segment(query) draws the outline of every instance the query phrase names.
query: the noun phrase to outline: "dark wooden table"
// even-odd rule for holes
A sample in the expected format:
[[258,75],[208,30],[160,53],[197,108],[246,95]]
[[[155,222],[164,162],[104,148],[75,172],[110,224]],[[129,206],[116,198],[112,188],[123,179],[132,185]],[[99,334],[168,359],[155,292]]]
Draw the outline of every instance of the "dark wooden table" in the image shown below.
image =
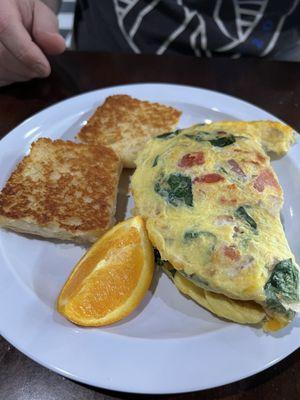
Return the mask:
[[[34,113],[60,100],[91,90],[114,85],[141,82],[166,82],[190,85],[217,90],[246,100],[276,115],[300,131],[300,64],[274,62],[248,59],[240,60],[219,59],[209,60],[202,59],[148,56],[95,54],[69,52],[57,58],[52,59],[53,72],[49,78],[16,85],[0,89],[0,138],[18,124]],[[55,400],[134,399],[155,397],[120,393],[89,387],[66,379],[40,366],[23,355],[7,342],[0,338],[0,400]],[[300,399],[300,351],[299,349],[283,361],[260,374],[233,384],[209,390],[187,394],[162,396],[167,399],[186,400],[198,399],[249,400],[263,399],[269,400]]]

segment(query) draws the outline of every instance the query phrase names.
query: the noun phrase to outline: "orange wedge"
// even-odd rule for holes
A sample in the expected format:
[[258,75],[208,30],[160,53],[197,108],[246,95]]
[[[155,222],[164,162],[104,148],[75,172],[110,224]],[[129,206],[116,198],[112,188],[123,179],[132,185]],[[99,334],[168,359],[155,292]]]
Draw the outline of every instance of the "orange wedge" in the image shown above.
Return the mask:
[[132,312],[142,300],[150,285],[154,270],[154,262],[153,249],[147,235],[145,224],[141,217],[138,216],[127,220],[115,226],[96,242],[81,259],[75,267],[60,293],[57,303],[57,310],[69,320],[79,325],[86,326],[101,326],[113,323],[122,319]]

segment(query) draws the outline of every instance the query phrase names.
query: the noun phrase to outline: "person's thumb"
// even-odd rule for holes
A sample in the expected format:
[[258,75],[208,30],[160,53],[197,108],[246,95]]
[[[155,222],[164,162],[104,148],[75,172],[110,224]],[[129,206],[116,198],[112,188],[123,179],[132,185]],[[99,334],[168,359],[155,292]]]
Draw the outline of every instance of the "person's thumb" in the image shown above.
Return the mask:
[[56,15],[44,4],[40,0],[35,3],[33,14],[32,36],[35,43],[42,49],[45,54],[50,55],[54,55],[62,53],[65,49],[66,46],[63,37],[59,34],[58,27],[58,23]]

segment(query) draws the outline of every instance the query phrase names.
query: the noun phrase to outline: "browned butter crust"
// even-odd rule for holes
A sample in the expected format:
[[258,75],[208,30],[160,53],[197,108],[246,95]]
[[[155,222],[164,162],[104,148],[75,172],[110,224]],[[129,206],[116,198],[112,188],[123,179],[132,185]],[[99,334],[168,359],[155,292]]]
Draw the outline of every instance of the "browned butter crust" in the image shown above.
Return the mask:
[[99,107],[81,130],[77,137],[83,142],[88,143],[99,143],[110,146],[119,154],[125,167],[133,167],[137,152],[143,148],[145,142],[152,137],[166,132],[175,128],[181,115],[181,112],[171,107],[157,103],[153,103],[148,101],[142,101],[123,94],[108,97],[103,104]]
[[111,149],[101,145],[79,144],[67,141],[42,138],[32,144],[30,153],[18,165],[8,180],[0,195],[0,225],[18,231],[65,240],[72,240],[84,242],[93,242],[106,230],[112,225],[115,208],[117,189],[121,168],[121,163],[117,155]]

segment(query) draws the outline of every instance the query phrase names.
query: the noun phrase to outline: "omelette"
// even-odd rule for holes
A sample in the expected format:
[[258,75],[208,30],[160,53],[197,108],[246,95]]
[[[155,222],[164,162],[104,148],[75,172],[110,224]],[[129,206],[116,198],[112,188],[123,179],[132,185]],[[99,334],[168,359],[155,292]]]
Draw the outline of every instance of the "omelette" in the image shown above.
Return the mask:
[[136,170],[132,178],[132,189],[136,207],[135,212],[145,218],[148,234],[167,273],[179,290],[207,309],[220,317],[243,324],[262,324],[265,331],[275,331],[284,327],[292,320],[299,305],[299,268],[287,242],[280,219],[280,210],[283,204],[283,192],[270,163],[269,152],[282,157],[295,139],[291,128],[278,122],[259,121],[250,123],[244,122],[225,121],[206,125],[198,125],[164,134],[150,140],[138,157]]

